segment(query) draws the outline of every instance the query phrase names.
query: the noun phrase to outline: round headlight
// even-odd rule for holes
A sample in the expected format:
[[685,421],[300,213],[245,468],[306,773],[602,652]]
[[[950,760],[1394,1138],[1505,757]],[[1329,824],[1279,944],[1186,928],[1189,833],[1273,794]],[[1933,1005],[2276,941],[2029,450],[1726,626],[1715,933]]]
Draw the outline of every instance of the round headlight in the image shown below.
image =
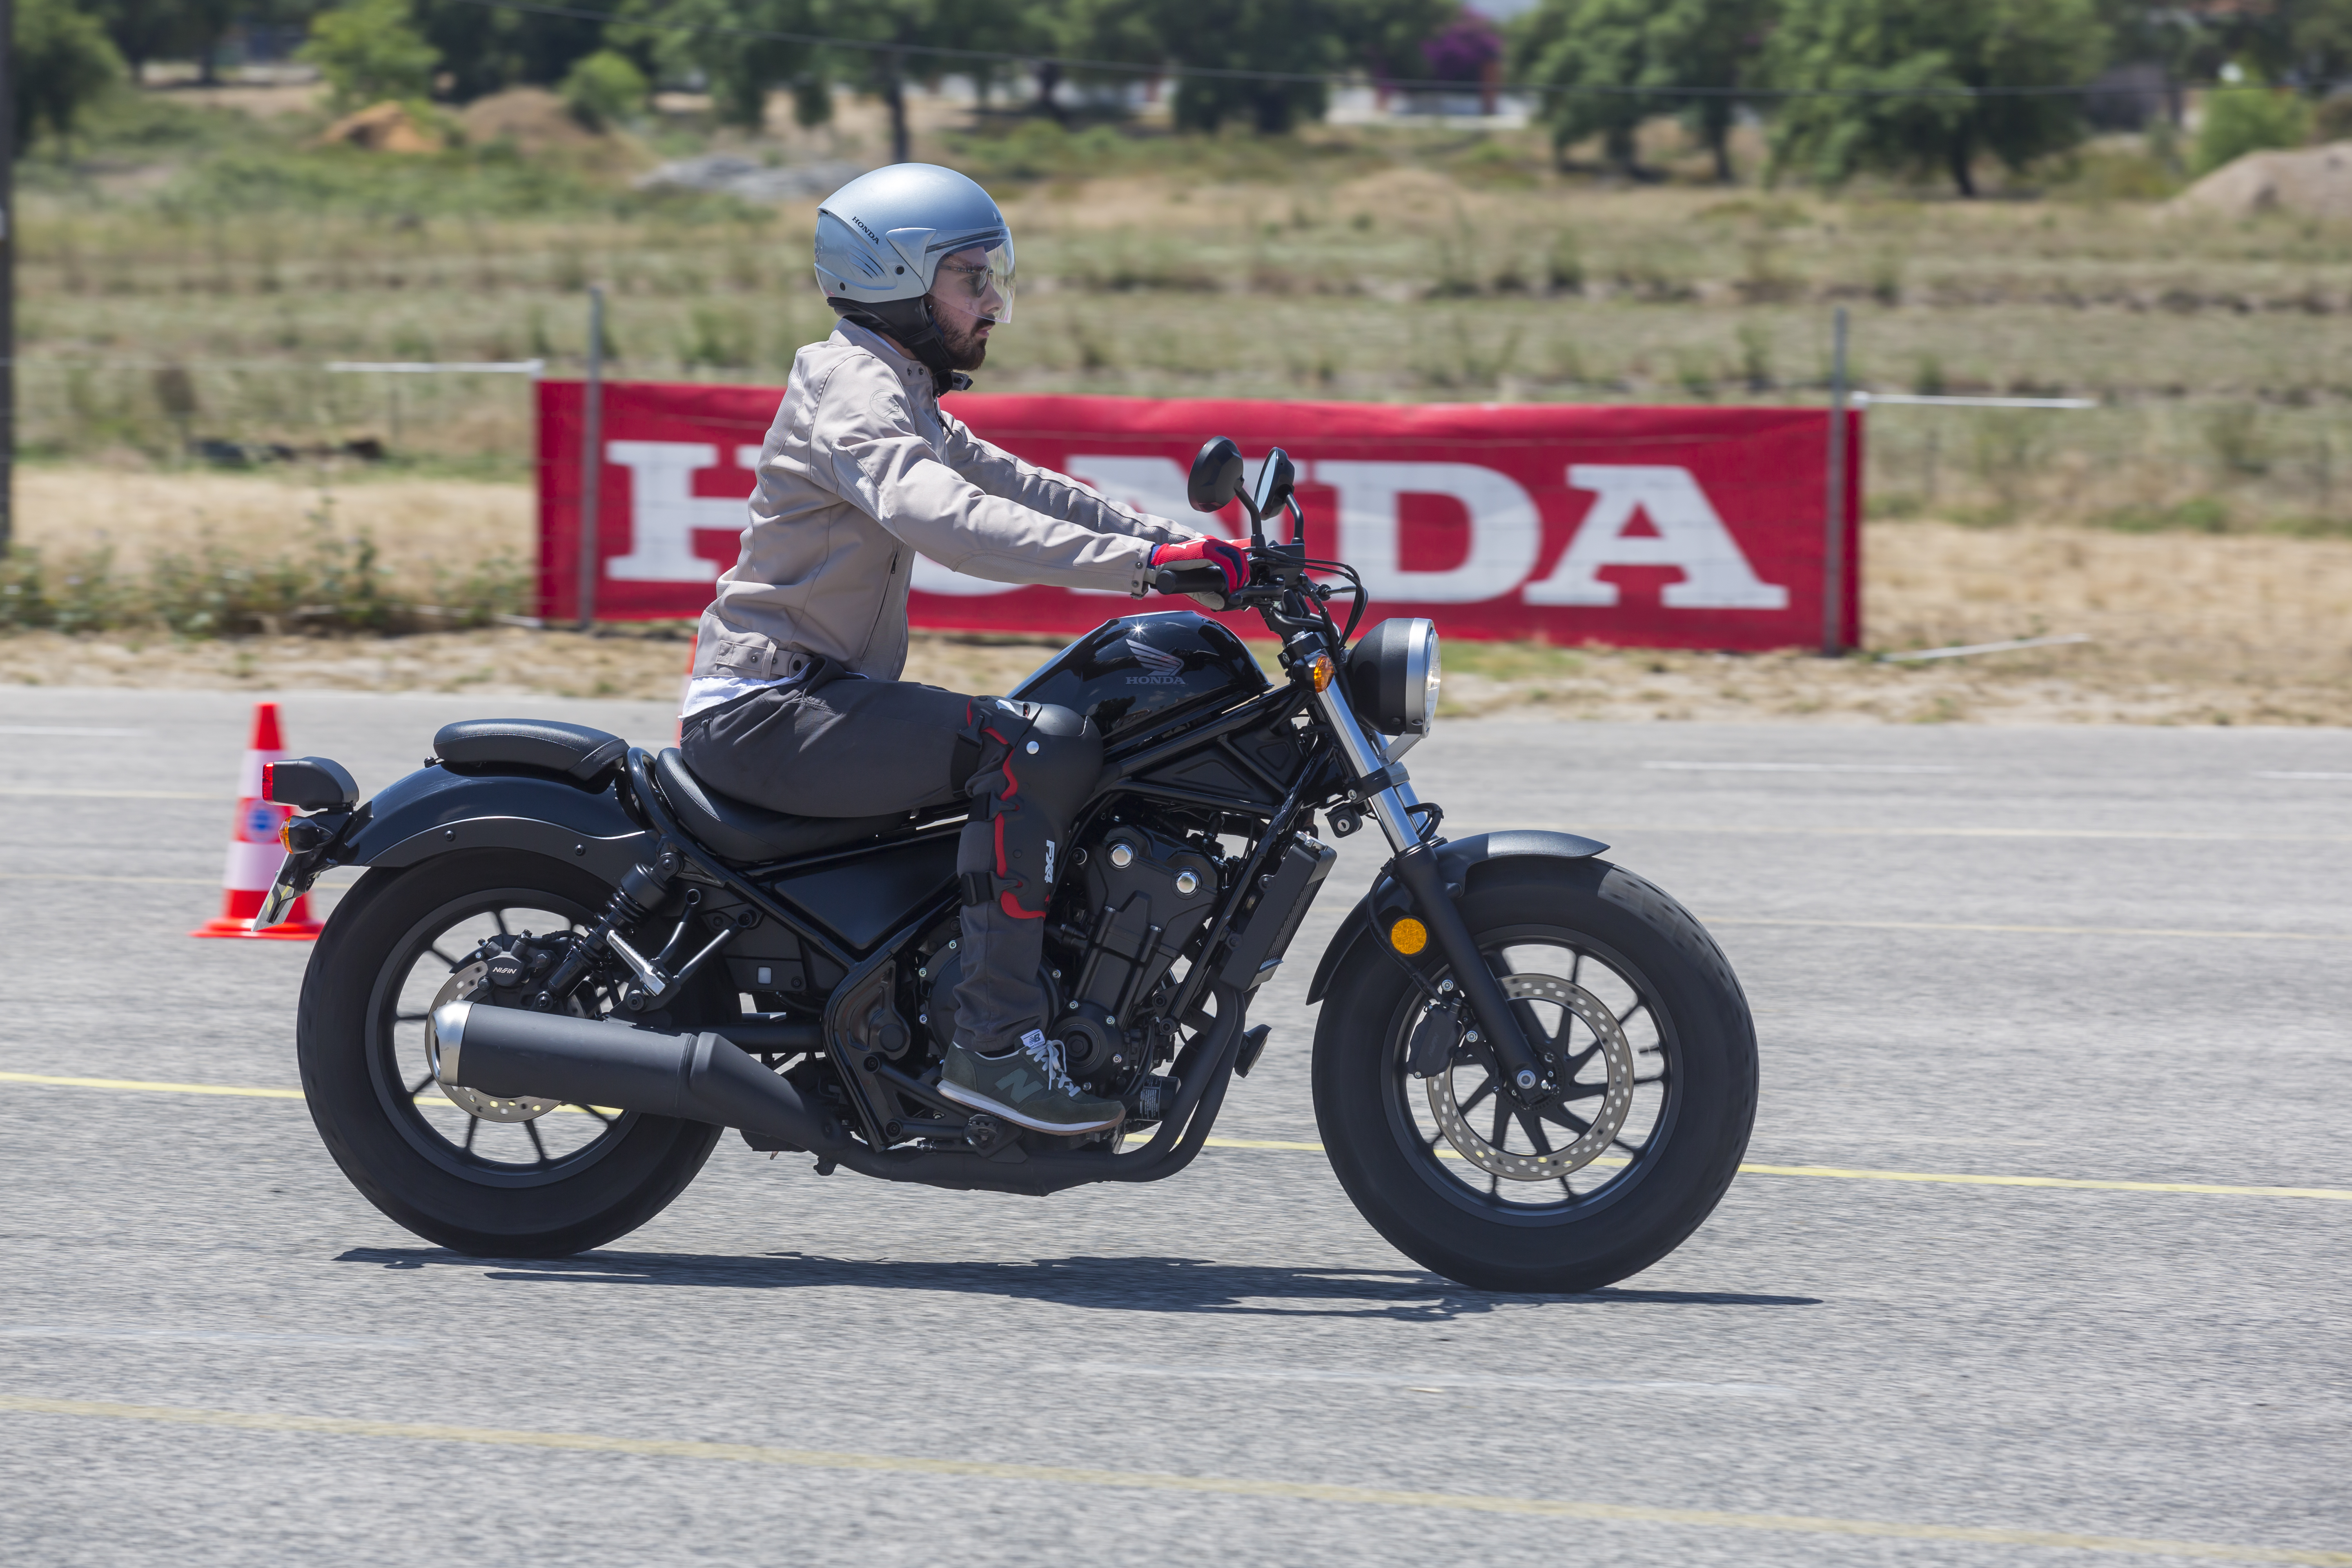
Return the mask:
[[1437,633],[1430,619],[1390,618],[1370,628],[1350,651],[1348,659],[1348,692],[1357,714],[1382,734],[1425,733],[1434,719],[1441,679]]
[[1425,639],[1426,657],[1423,695],[1421,729],[1425,731],[1433,725],[1439,705],[1442,681],[1440,641],[1433,624],[1423,623],[1428,628]]

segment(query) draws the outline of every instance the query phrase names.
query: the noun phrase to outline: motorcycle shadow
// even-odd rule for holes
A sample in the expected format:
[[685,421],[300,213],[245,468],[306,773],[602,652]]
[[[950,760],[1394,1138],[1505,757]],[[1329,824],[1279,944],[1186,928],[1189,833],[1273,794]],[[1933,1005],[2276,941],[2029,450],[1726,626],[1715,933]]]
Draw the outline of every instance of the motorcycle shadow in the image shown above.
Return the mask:
[[1526,1295],[1470,1289],[1424,1271],[1232,1265],[1177,1257],[1074,1257],[998,1262],[947,1262],[841,1258],[792,1252],[749,1256],[597,1251],[569,1258],[505,1260],[467,1257],[443,1249],[370,1247],[348,1250],[335,1260],[403,1270],[447,1266],[476,1271],[479,1279],[501,1282],[688,1287],[733,1289],[856,1289],[959,1293],[1106,1310],[1440,1321],[1490,1312],[1504,1304],[1545,1302],[1629,1306],[1811,1307],[1822,1300],[1806,1296],[1612,1288],[1579,1295]]

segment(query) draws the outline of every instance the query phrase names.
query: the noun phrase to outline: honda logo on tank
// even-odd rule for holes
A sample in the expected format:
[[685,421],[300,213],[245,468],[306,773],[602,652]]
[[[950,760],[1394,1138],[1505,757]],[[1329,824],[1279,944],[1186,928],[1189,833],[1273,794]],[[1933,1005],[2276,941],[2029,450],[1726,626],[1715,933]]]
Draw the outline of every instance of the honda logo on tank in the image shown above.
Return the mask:
[[[1202,439],[1231,434],[1255,460],[1277,444],[1296,459],[1311,552],[1348,562],[1361,574],[1376,615],[1428,615],[1447,635],[1753,650],[1818,642],[1824,623],[1828,413],[1811,409],[1369,405],[961,395],[947,403],[979,436],[1139,510],[1239,536],[1239,509],[1204,519],[1184,501],[1188,464]],[[761,446],[781,394],[773,389],[621,383],[604,389],[597,616],[607,618],[685,617],[700,613],[717,574],[734,561]],[[915,626],[946,629],[1075,634],[1134,607],[1124,595],[1002,584],[962,575],[919,558],[908,608]],[[541,389],[541,614],[577,616],[581,384],[548,382]],[[1847,646],[1858,640],[1860,416],[1850,415],[1840,618]]]

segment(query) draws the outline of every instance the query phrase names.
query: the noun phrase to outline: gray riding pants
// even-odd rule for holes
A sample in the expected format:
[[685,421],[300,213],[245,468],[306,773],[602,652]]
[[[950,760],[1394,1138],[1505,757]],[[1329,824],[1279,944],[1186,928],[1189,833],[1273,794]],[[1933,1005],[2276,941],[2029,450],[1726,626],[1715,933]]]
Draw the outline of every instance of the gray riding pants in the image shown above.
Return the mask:
[[777,811],[810,816],[867,816],[968,801],[971,814],[959,841],[958,870],[963,895],[954,1041],[991,1053],[1010,1047],[1027,1031],[1049,1026],[1040,973],[1047,905],[1065,865],[1069,828],[1101,771],[1102,738],[1091,723],[1067,709],[957,694],[924,685],[842,677],[762,689],[691,716],[682,726],[681,749],[689,770],[714,790]]

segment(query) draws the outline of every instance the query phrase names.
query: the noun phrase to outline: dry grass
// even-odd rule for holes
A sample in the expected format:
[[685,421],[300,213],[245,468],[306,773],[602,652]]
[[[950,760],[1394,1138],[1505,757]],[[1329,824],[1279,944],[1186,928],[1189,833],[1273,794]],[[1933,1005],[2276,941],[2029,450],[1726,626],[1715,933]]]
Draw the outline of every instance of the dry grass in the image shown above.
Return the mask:
[[[1872,649],[1893,650],[2081,631],[2095,643],[1926,665],[1636,650],[1580,650],[1455,641],[1449,646],[1448,709],[1462,713],[1520,707],[1582,718],[2352,724],[2352,541],[2256,535],[2134,534],[2063,525],[1980,528],[1939,521],[1874,522],[1865,530],[1865,620]],[[675,698],[688,653],[680,627],[618,628],[594,636],[508,629],[387,638],[265,637],[209,641],[27,633],[0,639],[0,681],[40,684],[470,690],[490,699],[538,695]],[[20,524],[29,543],[79,548],[102,531],[131,562],[209,527],[224,543],[257,552],[303,527],[320,489],[262,477],[33,469],[21,479]],[[532,524],[530,492],[520,486],[441,481],[375,482],[331,488],[338,522],[373,529],[397,573],[420,583],[436,557],[459,566],[495,548],[527,557]],[[1005,690],[1051,652],[1051,642],[919,635],[908,677],[959,689]]]
[[429,591],[436,563],[454,573],[499,554],[528,562],[536,548],[535,501],[527,487],[453,479],[382,482],[346,471],[315,470],[303,477],[182,472],[134,472],[31,467],[18,469],[15,501],[16,541],[57,561],[100,545],[112,545],[118,565],[136,572],[160,552],[186,552],[208,538],[241,556],[258,560],[294,547],[323,519],[343,534],[366,531],[380,543],[395,585],[413,595]]

